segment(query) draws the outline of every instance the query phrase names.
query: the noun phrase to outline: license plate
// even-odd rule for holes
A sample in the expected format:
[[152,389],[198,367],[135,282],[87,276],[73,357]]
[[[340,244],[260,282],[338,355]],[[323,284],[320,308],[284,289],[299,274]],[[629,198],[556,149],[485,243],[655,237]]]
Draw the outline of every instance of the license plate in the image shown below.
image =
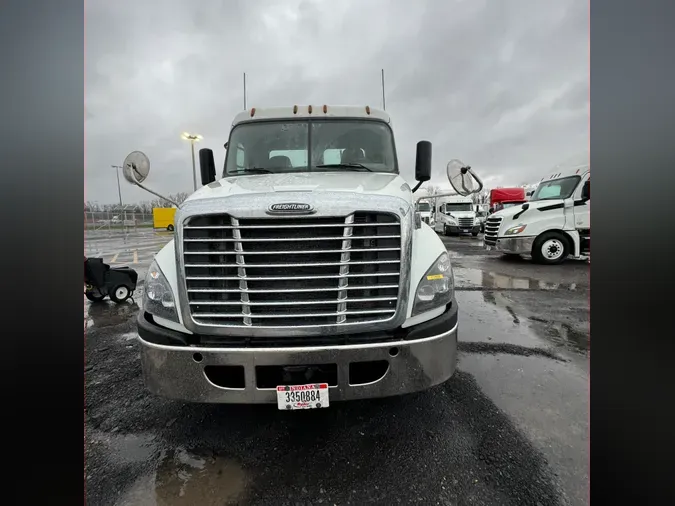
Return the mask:
[[465,233],[470,231],[468,230],[470,229],[463,229],[463,233],[464,231]]
[[291,410],[308,409],[327,408],[329,405],[329,391],[328,384],[323,383],[321,384],[293,385],[294,386],[277,386],[277,394],[278,408],[281,410]]

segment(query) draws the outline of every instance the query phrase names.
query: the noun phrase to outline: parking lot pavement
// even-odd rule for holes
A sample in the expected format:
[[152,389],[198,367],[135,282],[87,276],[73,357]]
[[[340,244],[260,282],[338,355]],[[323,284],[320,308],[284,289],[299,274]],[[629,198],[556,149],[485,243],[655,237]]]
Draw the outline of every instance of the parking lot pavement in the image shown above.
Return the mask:
[[460,308],[460,354],[458,372],[449,381],[426,392],[387,399],[332,404],[330,409],[291,413],[278,411],[275,406],[236,406],[188,404],[150,396],[142,382],[134,322],[140,290],[133,305],[108,303],[86,306],[86,483],[88,504],[144,505],[283,504],[472,504],[523,505],[586,504],[588,500],[588,407],[589,303],[588,264],[571,261],[559,266],[536,266],[526,259],[514,261],[483,251],[479,237],[442,238],[452,256]]
[[112,234],[105,230],[96,233],[88,231],[85,236],[85,256],[103,258],[104,262],[112,266],[120,266],[125,265],[133,268],[139,272],[139,279],[142,280],[155,254],[167,243],[173,238],[173,232],[155,231],[151,229],[140,229],[136,232],[132,231],[126,234],[122,230],[116,231]]

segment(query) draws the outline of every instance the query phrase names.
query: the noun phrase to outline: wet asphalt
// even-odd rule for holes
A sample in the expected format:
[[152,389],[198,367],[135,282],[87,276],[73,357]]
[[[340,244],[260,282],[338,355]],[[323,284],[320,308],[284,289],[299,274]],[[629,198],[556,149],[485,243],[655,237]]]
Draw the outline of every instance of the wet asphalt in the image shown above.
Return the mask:
[[[137,290],[134,304],[85,304],[85,469],[88,505],[293,505],[326,504],[523,505],[588,504],[589,474],[589,264],[574,260],[558,266],[537,266],[527,258],[512,260],[483,250],[480,237],[443,238],[452,257],[460,309],[460,353],[458,371],[449,381],[425,392],[385,399],[332,404],[329,409],[293,413],[278,411],[276,407],[189,404],[156,397],[144,390],[134,323],[142,289]],[[86,245],[89,254],[133,266],[143,275],[155,253],[171,236],[146,232],[126,237],[91,237]]]

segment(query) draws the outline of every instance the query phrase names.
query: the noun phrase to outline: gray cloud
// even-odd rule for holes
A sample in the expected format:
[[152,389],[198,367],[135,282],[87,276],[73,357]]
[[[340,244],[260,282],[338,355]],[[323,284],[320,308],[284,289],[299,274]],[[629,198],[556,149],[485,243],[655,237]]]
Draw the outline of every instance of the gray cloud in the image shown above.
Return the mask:
[[[203,145],[213,148],[220,165],[232,118],[243,108],[242,73],[248,73],[248,106],[295,104],[365,104],[381,107],[380,68],[386,68],[387,111],[392,115],[402,173],[412,184],[415,143],[423,138],[434,142],[434,182],[444,183],[444,165],[449,159],[459,158],[471,165],[493,185],[538,181],[547,168],[587,148],[589,131],[588,4],[577,0],[508,0],[404,1],[252,0],[135,2],[120,0],[113,2],[88,2],[85,11],[86,199],[107,203],[116,201],[116,180],[111,164],[120,164],[127,153],[140,148],[150,156],[153,170],[148,183],[161,192],[191,191],[192,181],[189,145],[179,137],[182,131],[193,131],[204,135]],[[126,202],[145,200],[151,196],[127,185],[122,190]]]

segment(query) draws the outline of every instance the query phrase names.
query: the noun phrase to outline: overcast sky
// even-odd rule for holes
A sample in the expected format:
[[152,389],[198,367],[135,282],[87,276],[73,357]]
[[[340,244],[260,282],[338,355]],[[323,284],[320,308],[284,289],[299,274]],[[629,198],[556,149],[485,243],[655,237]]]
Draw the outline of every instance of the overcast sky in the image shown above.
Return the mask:
[[[306,104],[365,104],[382,107],[380,69],[385,69],[387,111],[392,117],[402,175],[413,184],[415,143],[425,138],[433,143],[433,183],[447,184],[444,165],[454,157],[472,165],[490,186],[536,182],[552,166],[589,148],[589,2],[578,0],[286,0],[114,0],[88,0],[85,5],[85,145],[86,153],[85,200],[114,204],[118,199],[113,164],[120,165],[128,152],[142,149],[152,160],[148,185],[163,193],[192,192],[192,171],[189,144],[179,137],[184,130],[205,136],[200,146],[214,149],[219,172],[232,119],[243,107],[242,74],[247,72],[248,107]],[[151,195],[122,181],[122,196],[126,203],[152,199]]]

